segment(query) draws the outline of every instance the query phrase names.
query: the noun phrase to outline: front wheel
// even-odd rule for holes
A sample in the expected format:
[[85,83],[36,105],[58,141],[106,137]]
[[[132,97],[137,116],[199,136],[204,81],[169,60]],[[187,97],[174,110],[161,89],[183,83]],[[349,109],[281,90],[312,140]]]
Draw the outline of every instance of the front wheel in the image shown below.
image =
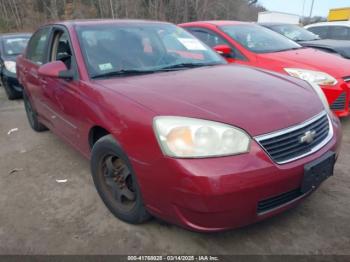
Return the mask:
[[136,177],[132,170],[131,165],[127,157],[118,144],[111,135],[107,135],[96,142],[92,150],[91,169],[94,183],[99,194],[105,204],[114,215],[123,221],[134,224],[139,224],[144,222],[151,218],[144,205]]

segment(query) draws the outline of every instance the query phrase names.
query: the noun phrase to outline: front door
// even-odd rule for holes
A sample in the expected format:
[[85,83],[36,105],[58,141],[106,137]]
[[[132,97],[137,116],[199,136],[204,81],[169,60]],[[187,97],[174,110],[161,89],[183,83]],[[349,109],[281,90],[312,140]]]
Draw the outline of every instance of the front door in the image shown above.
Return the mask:
[[[80,116],[85,104],[82,101],[84,87],[80,82],[75,58],[70,39],[69,34],[64,28],[54,28],[53,35],[50,46],[49,61],[62,61],[66,66],[68,70],[73,71],[75,76],[74,79],[66,79],[45,77],[45,85],[47,86],[46,93],[49,98],[47,105],[49,111],[50,111],[52,122],[54,126],[54,132],[76,147],[83,144],[88,144],[82,142],[81,130],[83,126],[87,125],[87,121]],[[81,148],[77,149],[86,150]]]

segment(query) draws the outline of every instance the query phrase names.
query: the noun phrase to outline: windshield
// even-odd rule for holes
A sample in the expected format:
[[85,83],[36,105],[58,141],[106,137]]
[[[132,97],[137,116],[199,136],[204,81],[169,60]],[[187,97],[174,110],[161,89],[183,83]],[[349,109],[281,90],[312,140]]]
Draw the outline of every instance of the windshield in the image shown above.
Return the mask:
[[315,34],[307,30],[296,25],[273,25],[268,27],[271,28],[271,29],[295,41],[307,41],[317,40],[321,39]]
[[90,76],[94,78],[101,76],[107,77],[119,75],[153,72],[172,69],[178,70],[200,66],[207,66],[227,63],[221,57],[197,39],[183,29],[170,24],[142,23],[134,24],[83,25],[76,27],[80,44]]
[[250,24],[245,25],[237,25],[221,26],[220,28],[231,37],[236,41],[249,50],[256,53],[266,53],[284,51],[288,50],[301,48],[300,45],[285,37],[271,30],[258,25]]
[[18,55],[22,53],[26,47],[29,40],[29,37],[12,37],[10,38],[5,38],[3,43],[3,47],[5,56],[13,56]]

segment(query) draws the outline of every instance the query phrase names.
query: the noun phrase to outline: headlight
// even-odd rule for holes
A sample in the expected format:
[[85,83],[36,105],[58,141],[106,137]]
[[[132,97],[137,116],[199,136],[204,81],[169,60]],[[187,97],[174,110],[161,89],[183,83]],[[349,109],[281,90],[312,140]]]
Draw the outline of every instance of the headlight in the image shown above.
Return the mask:
[[210,121],[191,118],[181,117],[163,116],[165,117],[156,117],[154,121],[154,129],[163,152],[167,155],[172,157],[187,158],[198,158],[234,155],[248,152],[250,147],[250,137],[241,129],[221,123]]
[[331,112],[329,104],[327,99],[323,91],[320,86],[314,83],[310,82],[309,83],[313,88],[316,93],[319,97],[324,106],[325,110],[329,113]]
[[12,73],[16,73],[16,62],[12,61],[5,61],[4,63],[5,67],[8,71]]
[[284,70],[290,75],[307,81],[310,82],[320,85],[330,85],[332,86],[337,84],[337,80],[335,78],[328,74],[323,72],[302,69],[292,68],[285,68]]

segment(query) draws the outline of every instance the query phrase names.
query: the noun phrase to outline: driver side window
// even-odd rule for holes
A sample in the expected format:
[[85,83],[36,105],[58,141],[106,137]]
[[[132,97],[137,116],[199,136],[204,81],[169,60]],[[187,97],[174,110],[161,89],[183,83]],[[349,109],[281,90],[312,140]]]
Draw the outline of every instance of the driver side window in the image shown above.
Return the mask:
[[195,30],[190,30],[192,34],[198,38],[209,46],[213,48],[214,46],[221,45],[227,45],[227,42],[221,38],[216,35],[213,34],[205,31],[199,30],[193,29]]
[[72,50],[70,45],[68,33],[66,32],[61,31],[57,31],[54,35],[51,53],[51,61],[62,61],[66,66],[68,70],[72,69]]
[[306,29],[317,35],[322,39],[326,39],[330,37],[328,37],[328,32],[329,28],[326,26],[319,26],[308,28]]
[[246,60],[243,54],[237,49],[230,44],[224,39],[220,36],[213,32],[208,32],[210,31],[194,28],[188,28],[188,31],[207,45],[212,48],[218,45],[226,45],[230,46],[233,51],[234,57],[235,59],[242,60]]

